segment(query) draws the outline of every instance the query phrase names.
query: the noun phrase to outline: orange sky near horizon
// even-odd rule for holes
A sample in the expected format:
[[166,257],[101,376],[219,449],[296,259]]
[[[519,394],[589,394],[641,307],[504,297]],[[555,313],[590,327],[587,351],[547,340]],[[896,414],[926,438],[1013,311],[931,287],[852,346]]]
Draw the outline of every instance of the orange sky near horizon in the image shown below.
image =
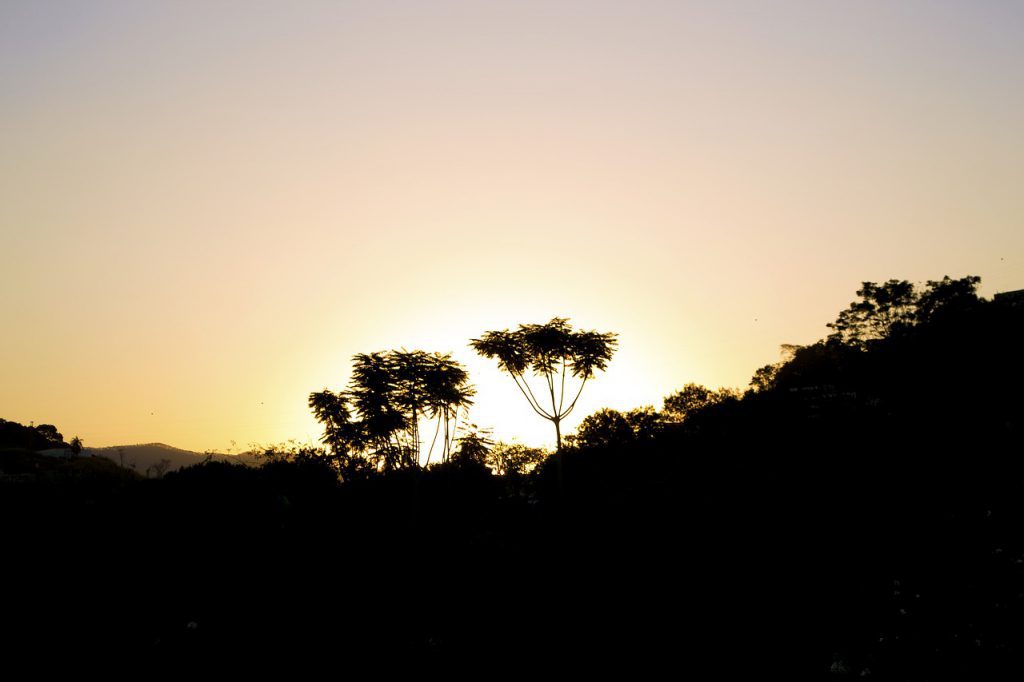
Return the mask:
[[472,419],[500,439],[551,445],[553,428],[534,415],[512,382],[466,344],[485,331],[568,316],[575,327],[620,333],[620,349],[604,374],[588,385],[565,432],[596,408],[653,405],[687,382],[743,388],[756,368],[779,359],[779,344],[815,342],[864,280],[982,276],[982,294],[1024,287],[1024,8],[1009,3],[881,2],[410,2],[185,2],[5,3],[0,9],[0,302],[5,315],[0,418],[50,424],[95,446],[159,441],[201,452],[319,437],[305,402],[310,391],[344,388],[353,354],[395,348],[450,352],[467,366],[478,391]]

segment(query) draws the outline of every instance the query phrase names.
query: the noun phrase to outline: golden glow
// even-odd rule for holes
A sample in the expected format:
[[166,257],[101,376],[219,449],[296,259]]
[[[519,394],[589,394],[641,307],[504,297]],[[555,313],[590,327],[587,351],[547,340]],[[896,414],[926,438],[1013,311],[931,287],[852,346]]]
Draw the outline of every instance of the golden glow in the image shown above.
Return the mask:
[[815,341],[863,280],[982,275],[984,293],[1024,287],[1024,197],[1019,188],[1024,155],[1022,11],[1011,7],[936,7],[905,3],[757,3],[683,8],[681,3],[400,2],[261,7],[227,3],[144,7],[131,3],[65,8],[13,2],[0,11],[0,304],[4,310],[2,418],[51,423],[93,445],[156,441],[199,450],[318,436],[305,402],[309,391],[344,386],[353,353],[401,347],[452,352],[469,367],[478,392],[473,420],[504,438],[551,444],[551,426],[533,415],[511,381],[466,347],[482,331],[566,316],[578,327],[619,332],[621,348],[606,373],[587,386],[573,419],[598,408],[650,405],[688,381],[742,387],[756,368],[778,359],[778,344]]

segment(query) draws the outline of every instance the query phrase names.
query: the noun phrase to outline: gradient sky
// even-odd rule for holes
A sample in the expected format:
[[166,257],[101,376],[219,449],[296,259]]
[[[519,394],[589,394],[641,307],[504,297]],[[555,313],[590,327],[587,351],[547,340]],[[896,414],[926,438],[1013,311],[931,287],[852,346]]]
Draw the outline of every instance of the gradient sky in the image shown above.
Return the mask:
[[10,2],[0,2],[0,300],[2,306],[0,418],[50,423],[94,446],[156,441],[203,451],[319,436],[305,402],[310,391],[345,386],[352,354],[399,347],[449,351],[468,365],[479,391],[473,419],[502,438],[552,442],[551,426],[534,416],[511,381],[465,346],[484,331],[567,315],[576,326],[620,333],[620,350],[606,373],[587,387],[575,417],[603,407],[660,406],[661,397],[689,382],[744,387],[755,368],[779,359],[779,344],[815,342],[864,280],[981,275],[983,294],[1024,287],[1024,3],[995,1],[551,2]]

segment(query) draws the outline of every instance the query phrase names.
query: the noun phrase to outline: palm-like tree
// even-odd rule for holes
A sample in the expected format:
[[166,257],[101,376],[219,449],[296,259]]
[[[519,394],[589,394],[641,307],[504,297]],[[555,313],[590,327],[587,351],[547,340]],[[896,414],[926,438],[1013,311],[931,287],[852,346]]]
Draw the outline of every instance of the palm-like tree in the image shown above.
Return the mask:
[[309,403],[317,420],[324,424],[325,431],[322,440],[338,453],[344,450],[358,453],[369,458],[375,468],[386,470],[419,466],[422,457],[423,443],[420,426],[421,419],[436,419],[435,435],[427,455],[428,462],[443,424],[445,436],[442,451],[444,460],[449,457],[456,430],[459,410],[468,408],[474,391],[468,382],[468,373],[448,354],[401,350],[357,355],[353,357],[353,370],[348,390],[336,393],[326,390],[310,395]]
[[438,433],[443,423],[444,435],[441,456],[443,462],[450,459],[458,428],[458,418],[460,410],[467,410],[472,403],[471,398],[475,392],[468,382],[468,373],[448,354],[433,354],[425,365],[423,377],[426,391],[425,412],[430,419],[437,419],[434,440],[427,455],[427,462],[429,462]]
[[[574,331],[566,318],[556,318],[545,324],[522,324],[515,330],[488,331],[481,338],[471,340],[471,346],[482,356],[496,359],[500,369],[511,375],[520,391],[537,414],[553,423],[555,429],[557,448],[561,450],[561,437],[560,424],[573,410],[588,380],[594,376],[596,370],[605,370],[617,347],[617,334],[592,331]],[[567,402],[566,388],[567,374],[580,382],[574,394]],[[543,389],[535,392],[525,376],[528,370],[536,377],[544,381]]]

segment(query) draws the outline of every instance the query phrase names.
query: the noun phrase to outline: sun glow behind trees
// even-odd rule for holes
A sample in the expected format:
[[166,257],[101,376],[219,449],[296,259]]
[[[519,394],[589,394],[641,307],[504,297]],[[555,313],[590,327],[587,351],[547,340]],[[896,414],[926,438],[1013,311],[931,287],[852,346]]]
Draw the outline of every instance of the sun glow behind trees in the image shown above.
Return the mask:
[[[594,376],[595,370],[604,371],[618,344],[616,334],[591,331],[573,331],[566,318],[553,318],[548,324],[522,324],[514,331],[488,331],[480,338],[471,340],[471,345],[480,355],[497,360],[500,368],[511,376],[522,394],[537,415],[553,423],[556,435],[556,448],[560,450],[562,442],[561,422],[573,412],[588,380]],[[534,392],[529,379],[530,374],[543,380],[547,391]],[[576,380],[578,387],[570,379],[569,402],[566,401],[566,375]],[[550,396],[550,406],[545,402]]]
[[[396,329],[394,335],[408,347],[453,349],[448,356],[468,373],[468,380],[473,388],[472,402],[464,406],[459,418],[460,435],[465,434],[461,427],[471,427],[495,441],[515,442],[555,449],[557,434],[550,423],[537,418],[537,413],[523,397],[521,390],[496,363],[473,350],[471,337],[480,334],[481,327],[493,325],[493,317],[477,325],[458,320],[459,327],[441,324],[418,335],[414,317],[408,334]],[[607,363],[618,344],[617,335],[578,331],[573,334],[579,344],[589,341],[591,346],[574,349],[567,348],[565,394],[561,389],[561,375],[557,376],[558,386],[555,398],[565,412],[575,403],[575,409],[560,419],[562,435],[569,433],[582,418],[599,406],[612,406],[625,409],[638,403],[660,404],[661,395],[648,389],[655,374],[652,367],[645,364],[642,347],[627,348],[616,354],[616,362]],[[338,351],[336,365],[321,371],[321,385],[344,386],[358,380],[353,363]],[[295,432],[305,433],[307,440],[314,441],[321,437],[324,428],[311,418],[308,411],[296,414]],[[529,368],[524,368],[532,388],[550,402],[551,397],[547,384]],[[573,356],[578,360],[580,377],[572,377]],[[475,326],[475,334],[460,334],[458,329]],[[434,423],[423,422],[423,429],[434,429]],[[550,413],[551,405],[545,404],[542,409]],[[534,329],[547,325],[524,325]],[[595,370],[601,374],[595,379]]]
[[8,258],[0,272],[0,300],[9,332],[0,338],[0,357],[8,358],[0,415],[22,422],[57,422],[92,445],[163,441],[195,450],[318,437],[320,430],[305,405],[309,391],[346,385],[352,354],[399,347],[450,350],[477,384],[472,418],[501,437],[554,446],[550,425],[537,418],[509,379],[463,345],[486,329],[559,315],[622,334],[622,347],[599,381],[587,386],[568,422],[602,407],[652,406],[684,383],[741,387],[755,369],[778,359],[779,344],[812,342],[856,281],[981,274],[988,294],[1022,286],[1024,195],[1019,190],[1024,60],[1021,7],[1013,3],[772,3],[412,2],[249,5],[245,3],[82,3],[70,6],[13,0],[0,8],[0,229]]
[[[310,394],[308,403],[315,417],[324,427],[324,435],[320,440],[341,457],[351,454],[365,459],[376,469],[391,470],[430,463],[441,435],[438,461],[449,461],[459,434],[459,419],[466,416],[475,392],[464,369],[447,354],[403,350],[384,353],[357,354],[353,359],[352,378],[347,389],[337,393],[327,390]],[[424,439],[422,424],[436,421],[433,438]]]

